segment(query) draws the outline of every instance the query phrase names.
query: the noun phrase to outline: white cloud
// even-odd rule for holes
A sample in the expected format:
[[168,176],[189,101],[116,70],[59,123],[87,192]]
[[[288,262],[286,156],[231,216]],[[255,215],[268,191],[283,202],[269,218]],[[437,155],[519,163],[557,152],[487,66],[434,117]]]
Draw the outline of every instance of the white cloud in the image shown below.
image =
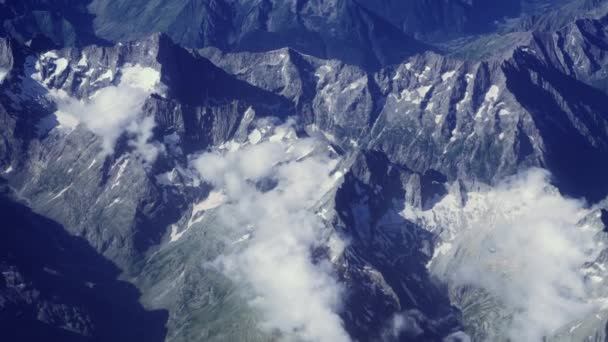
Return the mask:
[[584,262],[594,260],[601,247],[594,240],[595,231],[579,229],[576,224],[588,211],[583,202],[562,197],[548,182],[549,174],[537,168],[507,180],[494,188],[469,193],[465,206],[458,205],[458,197],[452,194],[446,197],[429,212],[416,213],[408,212],[406,216],[419,220],[426,226],[437,230],[444,242],[435,251],[435,255],[430,265],[430,270],[453,286],[471,286],[483,289],[499,300],[513,318],[505,320],[502,335],[517,341],[538,341],[571,321],[583,317],[592,310],[589,288],[581,271]]
[[151,143],[150,141],[153,137],[153,130],[156,124],[153,116],[148,116],[136,121],[132,121],[127,128],[127,131],[135,135],[135,139],[129,141],[129,145],[135,148],[145,161],[150,163],[156,160],[159,153],[165,151],[164,146],[158,143]]
[[88,99],[77,99],[70,97],[64,90],[50,90],[51,96],[57,104],[56,116],[60,128],[72,129],[82,123],[86,128],[102,138],[102,154],[107,155],[113,153],[115,144],[119,137],[127,131],[136,137],[130,142],[148,163],[154,161],[161,149],[158,144],[149,143],[155,123],[153,117],[143,117],[142,108],[147,98],[158,84],[160,77],[156,70],[139,66],[130,66],[123,69],[120,83],[115,86],[109,86],[101,89]]
[[[227,203],[217,209],[222,223],[232,228],[249,227],[249,232],[237,241],[240,247],[218,259],[215,265],[236,282],[248,284],[255,295],[250,304],[264,313],[263,327],[270,331],[278,330],[288,336],[294,336],[305,341],[350,341],[337,312],[340,307],[342,290],[332,273],[332,267],[328,261],[312,262],[311,249],[327,243],[329,233],[321,220],[314,212],[314,207],[325,193],[336,183],[333,174],[339,160],[329,158],[326,146],[321,146],[319,141],[310,138],[296,140],[285,137],[295,137],[292,127],[276,127],[275,132],[290,130],[292,134],[283,134],[283,139],[255,139],[257,144],[240,146],[221,152],[210,152],[202,155],[192,163],[204,179],[225,193]],[[270,189],[256,186],[263,179],[275,185]]]
[[415,318],[408,315],[404,313],[396,313],[390,322],[390,325],[386,332],[384,333],[389,335],[384,337],[384,340],[392,341],[397,339],[405,332],[407,332],[408,336],[416,336],[424,332],[420,327],[417,322]]
[[132,88],[140,89],[148,93],[153,93],[159,84],[160,80],[160,73],[156,70],[152,68],[147,67],[143,67],[139,65],[133,65],[127,67],[122,70],[121,83],[122,85],[126,85]]

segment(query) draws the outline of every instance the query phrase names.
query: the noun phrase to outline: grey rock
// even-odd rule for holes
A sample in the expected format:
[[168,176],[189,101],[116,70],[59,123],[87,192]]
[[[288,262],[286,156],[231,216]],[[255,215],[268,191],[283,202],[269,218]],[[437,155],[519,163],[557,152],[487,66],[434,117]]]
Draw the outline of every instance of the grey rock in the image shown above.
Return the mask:
[[[187,50],[161,34],[108,46],[73,47],[56,50],[50,55],[18,41],[0,40],[0,67],[10,70],[0,88],[0,172],[21,199],[37,213],[60,223],[68,233],[84,238],[96,252],[116,263],[129,281],[140,289],[145,308],[169,310],[167,340],[230,340],[267,341],[279,338],[258,329],[259,318],[243,297],[243,288],[205,264],[230,249],[228,242],[238,238],[240,230],[223,226],[210,209],[191,226],[193,205],[209,196],[209,186],[199,183],[188,168],[190,157],[232,140],[244,143],[255,119],[264,118],[278,122],[293,118],[299,135],[320,134],[342,156],[346,177],[324,200],[323,208],[335,214],[326,222],[328,230],[343,235],[353,242],[333,265],[349,292],[342,317],[350,334],[361,340],[438,340],[484,322],[471,321],[470,311],[482,307],[484,312],[500,321],[499,303],[482,291],[451,292],[427,273],[437,236],[399,214],[406,207],[429,209],[449,191],[457,193],[464,204],[467,190],[479,183],[491,184],[534,165],[550,169],[561,192],[597,203],[608,194],[605,175],[608,170],[608,119],[605,80],[605,18],[581,19],[551,32],[522,32],[515,30],[503,35],[504,46],[494,52],[482,38],[468,45],[468,53],[445,55],[430,51],[408,57],[426,46],[411,39],[410,33],[425,39],[440,34],[453,22],[457,27],[456,37],[471,32],[464,22],[478,10],[472,2],[446,1],[445,9],[462,8],[441,22],[438,14],[415,21],[372,2],[344,2],[263,4],[245,15],[233,7],[238,2],[146,2],[143,14],[136,11],[139,1],[112,9],[112,2],[95,2],[92,7],[100,16],[95,28],[112,39],[143,36],[149,31],[166,30],[182,44],[197,46],[217,45],[232,52],[211,48]],[[122,136],[111,155],[100,159],[101,139],[81,125],[67,134],[56,129],[55,105],[47,93],[60,90],[77,99],[86,99],[101,88],[119,84],[123,69],[132,63],[158,70],[166,91],[148,96],[143,111],[157,122],[152,140],[166,150],[151,166],[139,157]],[[86,309],[54,303],[35,317],[39,320],[68,325],[82,335],[91,331]],[[602,338],[603,320],[585,319],[580,332]],[[387,336],[387,323],[396,315],[402,316],[408,327],[398,336]],[[5,265],[11,288],[28,281],[17,267]],[[169,10],[166,21],[152,25],[148,10],[157,5]],[[122,18],[138,15],[133,32],[118,31]],[[37,301],[33,291],[16,294],[20,306]],[[490,17],[496,19],[521,10],[505,5]],[[313,42],[309,37],[319,37],[324,45],[298,46],[299,38]],[[548,2],[525,2],[535,12]],[[413,42],[401,50],[391,50],[390,44]],[[495,325],[475,336],[493,336]],[[415,2],[423,8],[443,5]],[[481,22],[475,31],[494,25]],[[592,12],[601,2],[583,8]],[[559,331],[558,336],[580,336]],[[460,310],[452,306],[454,299],[460,303]],[[40,74],[40,84],[31,77]],[[381,41],[388,31],[390,40]]]

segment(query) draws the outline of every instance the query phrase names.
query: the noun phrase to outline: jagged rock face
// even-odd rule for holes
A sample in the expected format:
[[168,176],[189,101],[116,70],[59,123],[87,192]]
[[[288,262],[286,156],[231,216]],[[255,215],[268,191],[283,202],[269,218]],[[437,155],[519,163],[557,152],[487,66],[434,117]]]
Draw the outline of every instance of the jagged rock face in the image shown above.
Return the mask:
[[[223,211],[233,205],[212,182],[204,182],[193,163],[203,151],[224,155],[279,140],[289,148],[299,139],[311,138],[340,161],[331,187],[309,210],[320,218],[322,236],[309,249],[317,265],[327,263],[344,289],[342,307],[336,310],[348,335],[357,340],[458,340],[464,328],[475,340],[506,338],[498,325],[486,324],[483,314],[508,319],[498,297],[483,289],[447,284],[428,267],[452,231],[410,218],[404,212],[432,212],[445,197],[466,208],[468,194],[482,183],[492,185],[529,167],[544,167],[553,174],[553,183],[563,194],[598,202],[608,194],[605,178],[608,168],[608,119],[605,75],[606,23],[603,1],[567,2],[574,14],[595,14],[564,26],[555,24],[555,13],[524,19],[499,30],[494,22],[508,16],[536,13],[552,1],[530,1],[500,4],[489,10],[485,2],[449,1],[376,2],[368,1],[168,1],[119,3],[99,0],[86,3],[6,2],[0,6],[20,15],[6,15],[4,30],[11,38],[0,40],[0,173],[19,198],[35,211],[14,218],[27,221],[39,214],[61,225],[55,228],[83,238],[93,247],[83,252],[89,258],[109,259],[124,272],[123,277],[140,289],[145,309],[167,310],[168,318],[142,310],[131,288],[125,291],[134,319],[154,319],[168,330],[151,332],[150,337],[178,341],[272,341],[298,331],[261,330],[265,319],[248,298],[249,288],[210,264],[252,242],[253,227],[227,224]],[[98,321],[106,306],[87,305],[90,298],[105,298],[106,293],[83,288],[79,265],[65,264],[71,276],[45,287],[44,264],[27,274],[19,257],[1,255],[0,266],[6,273],[0,291],[0,308],[9,313],[19,306],[28,306],[28,320],[42,312],[44,325],[68,326],[76,336],[103,336],[125,322]],[[559,328],[551,337],[556,340],[604,339],[606,316],[602,309]],[[457,45],[457,53],[448,56],[422,42],[446,41],[472,33],[510,31],[497,39],[500,49],[485,45],[490,35]],[[53,12],[54,6],[75,6],[67,21],[86,20],[88,24],[81,32],[66,24],[64,32],[31,8]],[[583,267],[587,278],[596,282],[593,298],[605,298],[605,250]],[[601,204],[578,225],[599,232],[605,224],[605,205]],[[96,13],[95,32],[108,39],[140,38],[112,45],[92,39],[91,18],[76,13]],[[261,177],[253,187],[262,194],[276,190],[281,178]],[[61,284],[84,291],[70,302],[47,300],[48,296],[66,296]],[[191,51],[152,31],[165,31],[181,45],[207,48]],[[551,31],[519,32],[520,26],[551,27]],[[114,290],[116,269],[101,278]],[[80,45],[93,42],[98,45],[49,49],[49,45]],[[56,33],[47,40],[33,37],[38,31]],[[277,133],[286,121],[294,131]],[[166,14],[160,22],[154,20],[160,7]],[[342,250],[334,245],[340,238],[348,242]],[[604,242],[606,233],[598,232],[595,241]],[[125,17],[135,28],[125,30]],[[36,19],[37,25],[18,25]]]
[[600,19],[581,19],[564,27],[553,35],[545,34],[537,34],[534,40],[535,50],[553,67],[568,75],[573,77],[601,90],[606,90],[605,56],[606,38],[606,18]]
[[[380,152],[367,152],[356,155],[350,170],[336,194],[336,227],[350,237],[351,241],[337,265],[349,288],[347,303],[349,309],[344,322],[350,329],[352,337],[361,340],[401,339],[422,341],[439,339],[451,330],[459,326],[458,312],[452,307],[439,286],[431,280],[425,265],[430,259],[434,236],[414,223],[403,218],[399,213],[405,206],[415,206],[433,199],[428,197],[442,194],[444,180],[430,174],[420,175],[392,163]],[[414,323],[391,337],[385,331],[378,332],[376,327],[385,325],[396,315]],[[370,249],[377,252],[370,254]],[[434,184],[440,184],[438,189]]]
[[[5,338],[12,340],[56,339],[73,341],[90,340],[106,340],[127,341],[145,336],[149,341],[163,341],[166,333],[163,323],[166,319],[166,311],[146,312],[138,301],[139,293],[134,286],[118,279],[121,270],[95,252],[86,240],[69,235],[59,224],[37,214],[22,204],[12,202],[17,199],[3,185],[1,203],[4,222],[0,268],[3,276],[0,286],[0,316],[3,326],[8,327]],[[29,241],[24,246],[21,241]]]
[[[563,190],[575,196],[586,196],[593,202],[606,196],[606,189],[585,183],[585,179],[599,179],[605,171],[601,156],[606,153],[606,115],[602,113],[605,94],[587,85],[587,80],[573,77],[540,48],[533,44],[534,48],[518,48],[505,60],[495,59],[477,63],[465,62],[432,54],[418,56],[395,68],[370,75],[357,68],[336,62],[325,63],[309,57],[302,57],[289,50],[267,54],[221,54],[208,49],[202,52],[230,73],[251,84],[272,91],[277,91],[296,102],[302,114],[332,136],[343,149],[350,150],[360,145],[366,148],[385,152],[392,161],[422,173],[430,169],[439,171],[450,179],[479,180],[491,183],[519,170],[534,166],[547,167],[563,185]],[[570,166],[593,162],[598,167],[589,170],[586,178],[575,177]],[[536,45],[549,41],[535,39]],[[263,76],[281,74],[280,78]]]
[[[6,139],[15,139],[12,127],[27,126],[23,143],[6,144],[11,148],[28,145],[29,152],[15,151],[12,160],[6,165],[17,164],[29,170],[27,174],[21,173],[13,178],[22,195],[27,197],[46,214],[71,227],[74,233],[87,236],[99,250],[124,266],[133,263],[132,259],[158,241],[175,214],[170,214],[180,205],[179,201],[170,206],[162,200],[172,196],[163,192],[150,174],[150,166],[130,156],[130,145],[118,141],[114,155],[110,158],[98,158],[101,140],[81,125],[65,132],[52,127],[63,124],[53,118],[54,103],[48,99],[49,93],[64,91],[67,96],[83,100],[92,98],[101,90],[121,82],[123,68],[133,65],[157,71],[166,91],[163,95],[153,94],[147,98],[143,108],[144,114],[154,117],[156,123],[155,132],[172,154],[155,161],[161,170],[184,158],[191,151],[198,151],[225,141],[235,135],[247,109],[252,108],[267,115],[290,112],[288,102],[277,95],[270,94],[231,77],[204,59],[197,59],[159,35],[143,41],[107,48],[90,47],[82,50],[70,49],[43,55],[37,60],[30,56],[25,63],[11,74],[22,82],[7,84],[6,103],[12,112],[22,115],[7,115]],[[147,232],[140,234],[138,226],[147,225]],[[126,198],[122,195],[127,187],[133,187]],[[67,203],[80,203],[76,207]],[[33,105],[37,112],[30,112]]]
[[[246,1],[162,1],[154,3],[142,3],[111,1],[94,1],[89,8],[97,15],[96,24],[98,34],[111,40],[139,38],[143,35],[158,31],[165,32],[181,44],[191,47],[213,46],[240,51],[266,51],[288,46],[319,57],[342,59],[350,63],[373,66],[396,62],[427,47],[359,4],[351,1]],[[142,31],[136,32],[120,29],[124,20],[137,22]],[[156,11],[160,8],[168,15],[160,22],[154,19]],[[366,45],[367,51],[360,48]]]
[[[124,2],[115,0],[95,0],[89,8],[97,15],[96,22],[97,34],[112,40],[138,38],[143,34],[159,31],[163,31],[182,44],[193,47],[212,46],[242,50],[267,50],[288,46],[318,57],[338,58],[348,62],[367,65],[391,63],[397,62],[392,57],[402,58],[424,46],[412,38],[425,42],[443,42],[469,35],[497,30],[506,18],[526,18],[525,22],[533,21],[536,15],[554,6],[560,8],[565,3],[570,12],[586,11],[597,6],[576,1],[524,0],[498,4],[491,4],[481,1],[452,0],[439,2],[421,0],[409,1],[277,1],[157,1],[153,3]],[[125,31],[120,24],[124,20],[135,20],[140,31]],[[162,9],[168,14],[160,21],[155,19],[154,10]],[[390,43],[411,45],[403,48]]]
[[[399,69],[392,81],[394,87],[379,118],[379,129],[371,134],[371,146],[384,150],[393,159],[419,171],[431,168],[438,170],[452,178],[466,179],[471,176],[490,182],[513,173],[519,168],[542,165],[552,171],[560,182],[564,182],[563,190],[577,196],[588,196],[593,201],[603,198],[605,191],[590,184],[568,184],[566,179],[574,180],[573,174],[567,175],[570,166],[587,162],[594,163],[600,171],[604,167],[599,156],[605,153],[606,119],[600,104],[606,100],[604,94],[556,70],[532,50],[518,49],[509,60],[455,65],[440,58],[440,64],[416,61]],[[585,179],[600,179],[600,174],[591,172]],[[397,133],[402,139],[395,145]],[[458,155],[466,159],[454,158]]]
[[21,42],[26,42],[41,34],[57,46],[93,44],[106,44],[103,39],[98,38],[94,32],[92,23],[94,16],[88,12],[87,7],[89,0],[78,1],[68,0],[55,1],[47,0],[5,0],[0,5],[0,20],[2,24],[0,28],[1,35],[8,35]]
[[[466,201],[462,201],[460,190],[454,189],[430,210],[407,217],[439,235],[440,244],[436,246],[435,252],[429,264],[430,273],[441,278],[452,278],[448,282],[450,301],[462,311],[465,328],[472,340],[509,340],[515,338],[526,340],[537,340],[544,335],[548,341],[576,341],[585,340],[600,341],[604,339],[606,320],[605,306],[592,304],[602,302],[605,244],[605,227],[602,220],[604,209],[588,210],[572,214],[582,208],[573,201],[570,213],[562,215],[567,206],[557,206],[561,212],[552,216],[554,223],[564,219],[571,221],[566,230],[561,231],[559,224],[545,225],[541,222],[531,223],[543,215],[535,216],[538,211],[549,209],[558,201],[571,201],[560,197],[552,187],[530,180],[530,174],[494,188],[469,192]],[[553,292],[551,261],[561,264],[567,263],[569,257],[564,254],[551,257],[545,262],[545,249],[554,247],[555,238],[564,239],[570,233],[575,242],[570,246],[570,251],[578,250],[587,255],[584,262],[578,261],[553,273],[561,284],[559,291]],[[573,283],[586,289],[578,294],[585,298],[582,305],[593,305],[593,309],[576,312],[578,303],[569,288]],[[574,300],[548,321],[543,318],[544,312],[557,312],[549,307],[564,302],[555,299],[563,295],[563,300]],[[540,291],[528,301],[524,298],[530,293],[517,290],[530,285]],[[471,265],[481,264],[485,271],[470,274]],[[537,194],[529,198],[520,191],[511,192],[523,185],[527,192]],[[524,245],[539,243],[530,257]],[[547,326],[561,319],[560,328],[552,328],[547,331]],[[513,241],[517,241],[517,254],[509,246]],[[535,325],[519,324],[525,322],[536,321]],[[553,230],[548,235],[544,228]],[[516,297],[505,301],[511,294]],[[513,198],[511,194],[517,194],[518,198]],[[503,225],[505,219],[509,225]],[[485,282],[485,286],[478,285]]]
[[[431,45],[447,43],[459,45],[458,39],[492,31],[526,30],[530,27],[543,27],[548,31],[547,22],[537,22],[538,13],[546,12],[548,8],[555,7],[551,22],[562,21],[565,17],[595,11],[599,5],[592,1],[544,0],[526,0],[497,4],[475,1],[454,0],[439,2],[420,0],[404,2],[400,1],[310,1],[226,0],[200,1],[185,0],[139,1],[101,0],[82,0],[69,2],[31,1],[8,1],[1,6],[5,13],[4,31],[23,42],[43,32],[59,45],[108,44],[102,38],[112,41],[140,39],[155,32],[165,32],[176,42],[189,47],[213,46],[234,51],[266,51],[287,46],[321,58],[336,58],[348,63],[377,68],[383,65],[394,64],[415,53],[431,49]],[[159,11],[165,15],[160,19],[156,16]],[[124,22],[132,23],[129,28],[125,28]]]
[[398,1],[378,2],[369,1],[362,1],[362,5],[384,18],[403,31],[416,36],[439,41],[446,40],[469,33],[476,33],[488,31],[495,28],[496,21],[509,17],[518,17],[522,12],[533,11],[533,8],[527,8],[535,1],[515,1],[498,4],[491,4],[480,1],[464,1],[460,0],[439,2],[419,1],[411,1],[406,3]]

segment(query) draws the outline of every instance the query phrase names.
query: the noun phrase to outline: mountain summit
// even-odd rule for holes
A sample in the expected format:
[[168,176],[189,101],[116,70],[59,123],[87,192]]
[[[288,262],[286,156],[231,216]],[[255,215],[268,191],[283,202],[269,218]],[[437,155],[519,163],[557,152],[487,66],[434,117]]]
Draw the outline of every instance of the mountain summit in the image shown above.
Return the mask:
[[0,3],[0,202],[5,231],[0,250],[0,332],[10,341],[134,341],[605,341],[607,328],[608,266],[608,2],[600,0],[440,1],[297,0],[4,1]]

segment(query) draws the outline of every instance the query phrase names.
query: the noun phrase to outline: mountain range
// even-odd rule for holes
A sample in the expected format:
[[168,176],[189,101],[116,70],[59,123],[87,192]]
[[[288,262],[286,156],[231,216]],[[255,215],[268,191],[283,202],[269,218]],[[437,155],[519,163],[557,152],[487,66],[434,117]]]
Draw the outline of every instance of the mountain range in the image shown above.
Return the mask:
[[599,0],[516,0],[497,3],[475,0],[152,0],[6,0],[0,2],[0,203],[5,238],[0,241],[0,333],[11,341],[284,341],[605,341],[607,332],[608,266],[608,68],[608,1]]

